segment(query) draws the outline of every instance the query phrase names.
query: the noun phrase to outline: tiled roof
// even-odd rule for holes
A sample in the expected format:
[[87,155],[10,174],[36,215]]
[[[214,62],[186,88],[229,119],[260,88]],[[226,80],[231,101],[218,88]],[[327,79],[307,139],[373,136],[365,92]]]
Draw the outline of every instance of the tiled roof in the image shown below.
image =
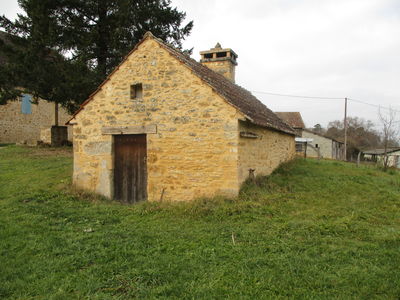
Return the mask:
[[[283,132],[294,135],[293,129],[283,121],[273,112],[269,109],[247,90],[232,82],[222,75],[217,73],[186,55],[179,51],[167,45],[159,39],[154,37],[149,31],[135,48],[128,54],[128,56],[147,38],[152,38],[158,42],[163,48],[187,67],[197,76],[214,89],[214,91],[222,97],[229,103],[235,107],[240,111],[253,123],[260,126],[274,129]],[[88,100],[83,103],[83,107],[92,98],[97,91],[90,96]],[[127,59],[125,58],[121,64]],[[101,87],[108,79],[100,86]],[[108,78],[113,74],[111,73]]]
[[[371,150],[367,150],[361,151],[365,154],[374,155],[383,155],[385,152],[385,150],[383,149],[369,149]],[[400,151],[400,147],[390,147],[392,148],[387,148],[386,152],[389,153],[391,153],[395,152]]]
[[205,66],[179,51],[172,48],[159,41],[163,48],[192,70],[194,74],[201,78],[201,79],[208,84],[221,96],[247,116],[251,122],[257,125],[271,128],[288,133],[294,134],[293,129],[284,122],[254,96],[250,92],[229,80],[222,75],[217,73],[209,68]]
[[303,129],[304,132],[306,132],[316,135],[320,136],[324,138],[332,140],[339,143],[343,144],[345,143],[339,140],[328,136],[320,133],[318,133],[312,130],[307,129]]
[[305,125],[301,116],[300,112],[275,112],[276,115],[283,120],[293,128],[298,129],[304,129],[305,127]]

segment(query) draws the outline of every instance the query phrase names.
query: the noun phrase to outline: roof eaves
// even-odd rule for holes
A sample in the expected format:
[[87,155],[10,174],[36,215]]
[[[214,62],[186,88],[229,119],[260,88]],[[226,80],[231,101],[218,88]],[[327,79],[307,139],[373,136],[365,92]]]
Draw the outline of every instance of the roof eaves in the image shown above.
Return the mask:
[[303,131],[304,131],[314,134],[318,136],[332,140],[339,143],[344,144],[344,143],[328,136],[318,133],[308,129],[303,129]]
[[[184,54],[173,48],[164,44],[164,42],[156,38],[155,39],[159,42],[161,46],[182,63],[197,76],[201,79],[232,106],[234,107],[247,117],[252,123],[262,127],[270,128],[279,131],[292,135],[296,135],[293,129],[287,123],[283,122],[288,128],[284,129],[274,125],[269,122],[264,122],[262,123],[249,116],[243,109],[239,107],[230,101],[229,95],[221,89],[218,88],[212,84],[213,80],[208,76],[201,76],[196,73],[193,66],[201,66],[205,68],[210,71],[210,69],[200,64],[196,61],[188,56],[183,57]],[[252,98],[260,104],[266,108],[264,104],[255,97],[248,91],[242,87],[236,84],[232,83],[243,93],[248,94],[247,96]],[[227,80],[223,75],[217,73],[212,71],[214,76],[218,76],[222,83]],[[273,115],[274,113],[271,111]]]

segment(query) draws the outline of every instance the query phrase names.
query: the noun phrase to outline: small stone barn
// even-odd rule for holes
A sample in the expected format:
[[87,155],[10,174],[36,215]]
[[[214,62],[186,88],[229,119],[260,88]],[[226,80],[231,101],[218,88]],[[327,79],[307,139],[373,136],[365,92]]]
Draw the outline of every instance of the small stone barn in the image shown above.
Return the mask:
[[270,174],[279,164],[293,158],[295,153],[295,136],[292,128],[279,118],[249,92],[234,83],[234,74],[237,56],[231,49],[223,49],[219,45],[208,51],[201,52],[201,63],[162,42],[148,32],[144,37],[92,95],[83,104],[67,124],[73,125],[74,145],[74,161],[73,182],[79,188],[89,190],[123,202],[131,203],[143,200],[156,201],[183,201],[205,196],[223,195],[237,196],[242,183],[248,178],[249,174],[260,175]]

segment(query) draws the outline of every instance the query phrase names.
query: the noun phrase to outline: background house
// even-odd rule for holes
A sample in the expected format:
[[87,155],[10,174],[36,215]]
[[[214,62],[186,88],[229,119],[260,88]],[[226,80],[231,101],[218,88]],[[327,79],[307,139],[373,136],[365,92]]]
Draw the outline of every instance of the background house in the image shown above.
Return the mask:
[[310,130],[304,129],[302,133],[302,138],[312,139],[313,141],[308,143],[307,148],[307,157],[316,157],[320,156],[322,158],[341,160],[344,159],[344,143],[340,142],[336,140]]
[[[381,164],[383,164],[383,160],[385,152],[385,150],[383,149],[372,149],[368,150],[362,151],[364,160],[374,162]],[[388,165],[389,167],[393,167],[400,168],[400,147],[397,147],[393,148],[388,148],[386,152],[387,152],[388,160]]]
[[[72,131],[70,128],[67,133],[65,128],[51,128],[56,124],[58,118],[58,124],[65,124],[70,117],[67,111],[61,107],[60,108],[53,102],[49,102],[41,99],[35,100],[30,94],[24,94],[21,98],[15,101],[10,101],[4,105],[0,105],[0,143],[19,143],[32,145],[36,145],[39,141],[50,144],[61,142],[67,139],[72,141]],[[9,43],[8,34],[0,31],[0,42]],[[5,56],[0,52],[0,67],[8,62]]]
[[309,157],[336,159],[340,160],[344,158],[344,143],[340,142],[336,140],[319,133],[306,129],[304,122],[301,116],[300,112],[276,112],[277,115],[294,129],[296,133],[296,152],[302,155]]
[[[39,141],[50,144],[52,143],[51,134],[51,129],[55,122],[55,103],[50,102],[43,100],[38,100],[37,103],[32,103],[33,99],[31,95],[26,94],[16,101],[10,101],[4,105],[0,105],[0,143],[19,143],[31,145],[36,145]],[[65,124],[71,116],[67,113],[65,109],[61,108],[58,113],[59,124]],[[72,139],[72,129],[69,128],[67,139],[71,141]],[[65,137],[59,136],[58,137],[65,140]]]
[[249,176],[269,174],[281,163],[292,159],[295,153],[294,133],[292,129],[246,90],[233,83],[237,56],[231,49],[224,49],[219,45],[202,53],[201,64],[147,33],[144,38],[131,52],[98,89],[82,106],[69,122],[73,126],[74,138],[74,170],[73,181],[76,186],[125,202],[134,202],[142,200],[159,201],[167,200],[178,201],[219,194],[231,196],[237,196],[241,185]]

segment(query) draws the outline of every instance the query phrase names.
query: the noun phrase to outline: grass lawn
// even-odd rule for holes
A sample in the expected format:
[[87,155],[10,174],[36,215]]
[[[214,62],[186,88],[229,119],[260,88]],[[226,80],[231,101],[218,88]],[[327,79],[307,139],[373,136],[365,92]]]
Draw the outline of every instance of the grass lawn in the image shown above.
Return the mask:
[[400,173],[395,171],[385,173],[371,167],[360,167],[335,161],[298,160],[283,166],[270,177],[258,179],[258,184],[245,185],[238,199],[215,199],[176,204],[160,203],[145,203],[133,206],[127,206],[74,192],[69,188],[72,169],[72,156],[69,150],[39,149],[4,145],[0,150],[0,299],[118,299],[143,298],[220,299],[224,298],[255,299],[271,298],[322,299],[332,298],[347,299],[400,299]]

